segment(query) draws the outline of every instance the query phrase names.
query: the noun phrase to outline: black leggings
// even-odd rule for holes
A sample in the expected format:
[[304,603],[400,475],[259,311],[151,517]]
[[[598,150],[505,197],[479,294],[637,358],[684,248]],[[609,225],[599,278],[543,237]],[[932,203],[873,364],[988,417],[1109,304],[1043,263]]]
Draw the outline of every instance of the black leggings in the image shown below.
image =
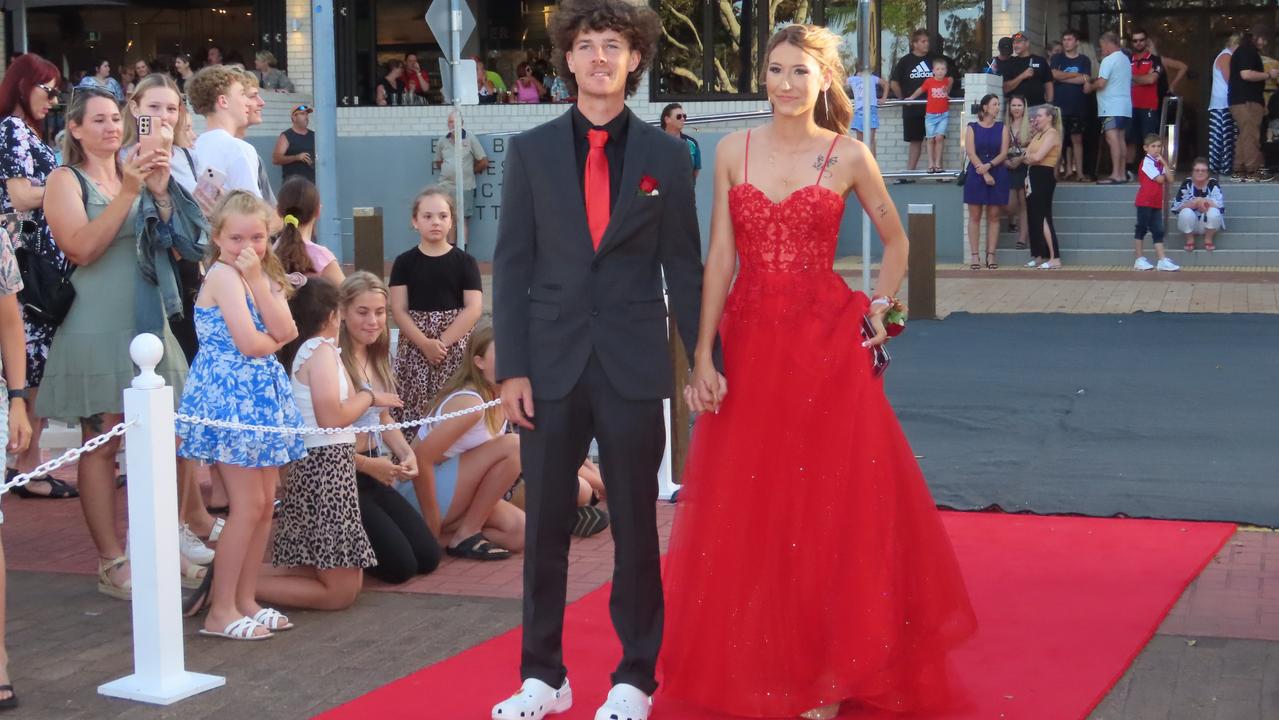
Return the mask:
[[[1052,205],[1056,182],[1053,167],[1038,165],[1028,168],[1028,173],[1031,190],[1026,199],[1029,243],[1032,257],[1050,259],[1060,259],[1060,254],[1058,240],[1052,218]],[[1044,225],[1046,221],[1049,235],[1044,235]]]
[[396,490],[363,473],[357,473],[358,500],[363,524],[377,559],[377,565],[368,569],[369,574],[382,581],[394,584],[400,584],[420,574],[430,573],[438,567],[442,553],[439,543],[426,526],[424,520]]

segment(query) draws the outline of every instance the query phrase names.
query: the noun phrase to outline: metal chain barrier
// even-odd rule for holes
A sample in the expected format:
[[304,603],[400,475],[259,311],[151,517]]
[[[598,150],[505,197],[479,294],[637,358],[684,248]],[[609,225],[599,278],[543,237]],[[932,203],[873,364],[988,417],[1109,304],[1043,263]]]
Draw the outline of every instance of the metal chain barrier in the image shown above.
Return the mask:
[[180,414],[175,415],[177,421],[223,429],[248,432],[273,433],[287,435],[327,435],[353,433],[376,433],[437,423],[484,411],[501,405],[501,401],[496,399],[468,409],[446,413],[436,417],[430,417],[404,422],[357,427],[331,428],[306,427],[290,428],[247,424]]
[[10,480],[0,485],[0,494],[6,493],[14,487],[24,485],[33,480],[41,479],[63,466],[77,461],[83,454],[91,452],[104,445],[114,438],[125,434],[126,430],[137,421],[118,423],[109,431],[90,440],[80,447],[69,450],[62,455],[38,466],[30,472],[16,475]]

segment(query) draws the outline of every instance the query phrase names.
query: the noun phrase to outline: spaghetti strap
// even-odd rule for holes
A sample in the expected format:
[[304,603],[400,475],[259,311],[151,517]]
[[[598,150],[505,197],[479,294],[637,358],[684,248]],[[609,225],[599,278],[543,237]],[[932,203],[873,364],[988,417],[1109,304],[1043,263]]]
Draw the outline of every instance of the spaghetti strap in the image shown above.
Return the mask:
[[829,148],[822,166],[820,170],[815,184],[820,185],[821,180],[825,173],[828,166],[836,144],[838,142],[840,135],[836,134]]
[[748,128],[746,138],[744,156],[744,168],[743,183],[749,183],[749,145],[751,132]]

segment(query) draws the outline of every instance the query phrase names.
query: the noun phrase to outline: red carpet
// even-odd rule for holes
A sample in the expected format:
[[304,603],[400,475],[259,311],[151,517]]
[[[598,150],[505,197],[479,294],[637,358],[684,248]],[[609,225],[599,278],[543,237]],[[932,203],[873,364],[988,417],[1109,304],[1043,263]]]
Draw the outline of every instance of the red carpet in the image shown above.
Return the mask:
[[[952,655],[957,677],[968,691],[970,707],[934,718],[1012,718],[1047,720],[1086,717],[1127,669],[1186,587],[1235,531],[1230,524],[962,513],[944,513],[981,624],[977,634]],[[476,720],[488,718],[491,705],[518,688],[519,633],[518,629],[364,695],[321,716],[330,720],[345,718]],[[620,654],[608,617],[606,586],[571,605],[566,620],[565,652],[574,689],[575,708],[554,718],[589,720],[608,690],[608,675]],[[708,720],[721,717],[663,699],[659,689],[652,720]],[[840,718],[878,718],[891,716],[846,707]]]

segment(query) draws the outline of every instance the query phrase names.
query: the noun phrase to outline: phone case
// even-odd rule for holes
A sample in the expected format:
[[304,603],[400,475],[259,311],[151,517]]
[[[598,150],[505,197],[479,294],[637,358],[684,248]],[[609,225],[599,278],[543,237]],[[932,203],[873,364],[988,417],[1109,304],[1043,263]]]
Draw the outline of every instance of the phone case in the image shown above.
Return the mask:
[[[873,351],[873,374],[877,377],[882,376],[888,367],[891,361],[891,357],[885,345],[881,344],[870,349]],[[875,336],[875,332],[874,328],[869,319],[869,316],[864,316],[862,323],[862,336],[865,341]]]

